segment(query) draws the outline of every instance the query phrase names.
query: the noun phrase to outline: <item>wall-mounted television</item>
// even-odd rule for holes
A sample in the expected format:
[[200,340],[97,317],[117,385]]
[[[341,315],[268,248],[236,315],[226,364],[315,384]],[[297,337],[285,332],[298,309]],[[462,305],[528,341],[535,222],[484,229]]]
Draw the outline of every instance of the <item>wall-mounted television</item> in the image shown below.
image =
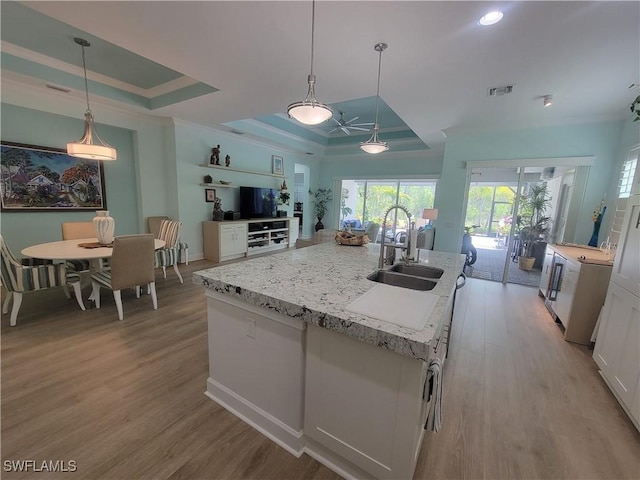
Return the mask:
[[240,186],[240,208],[241,218],[245,219],[260,218],[276,218],[278,192],[276,189],[256,187],[246,187]]

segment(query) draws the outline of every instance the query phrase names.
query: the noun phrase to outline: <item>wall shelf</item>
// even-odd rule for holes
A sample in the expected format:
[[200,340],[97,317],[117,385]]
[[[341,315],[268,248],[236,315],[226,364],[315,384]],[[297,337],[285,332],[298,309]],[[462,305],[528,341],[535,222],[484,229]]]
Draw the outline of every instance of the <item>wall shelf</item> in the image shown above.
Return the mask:
[[281,174],[276,174],[265,172],[260,172],[248,170],[238,169],[221,165],[203,164],[198,165],[201,167],[219,169],[221,170],[237,172],[251,174],[281,178],[285,178],[285,176]]
[[200,185],[205,187],[212,188],[237,188],[237,185],[229,185],[213,182],[215,183],[200,183]]

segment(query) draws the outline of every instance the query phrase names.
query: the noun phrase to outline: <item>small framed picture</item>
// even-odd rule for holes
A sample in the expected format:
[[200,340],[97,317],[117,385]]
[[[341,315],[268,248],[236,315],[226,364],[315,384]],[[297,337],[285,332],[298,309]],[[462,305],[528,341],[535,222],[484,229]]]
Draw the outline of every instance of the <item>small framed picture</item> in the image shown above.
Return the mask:
[[205,198],[206,202],[214,202],[216,198],[216,193],[215,189],[206,188],[205,191]]
[[284,168],[283,157],[275,155],[272,155],[272,172],[273,174],[284,175]]

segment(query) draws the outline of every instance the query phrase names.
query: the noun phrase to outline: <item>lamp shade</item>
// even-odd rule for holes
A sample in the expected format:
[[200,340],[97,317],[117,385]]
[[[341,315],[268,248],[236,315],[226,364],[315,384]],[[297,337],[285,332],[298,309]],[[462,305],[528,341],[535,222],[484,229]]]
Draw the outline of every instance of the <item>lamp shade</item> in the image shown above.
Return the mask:
[[360,148],[367,153],[372,154],[376,154],[384,152],[388,150],[388,146],[387,142],[383,142],[377,141],[378,142],[369,141],[367,142],[361,142]]
[[434,209],[423,209],[422,217],[423,219],[434,220],[438,218],[438,209],[432,208]]
[[308,101],[303,101],[294,103],[288,106],[288,115],[300,122],[306,125],[317,125],[327,120],[332,117],[332,111],[328,106],[317,101]]

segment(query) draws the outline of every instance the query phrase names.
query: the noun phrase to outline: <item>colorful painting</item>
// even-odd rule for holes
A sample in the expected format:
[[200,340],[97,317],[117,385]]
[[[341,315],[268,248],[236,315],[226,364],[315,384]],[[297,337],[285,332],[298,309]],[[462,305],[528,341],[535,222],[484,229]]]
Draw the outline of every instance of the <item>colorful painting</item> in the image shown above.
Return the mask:
[[1,160],[0,164],[1,178],[0,185],[2,211],[64,211],[103,210],[107,208],[106,203],[103,166],[100,161],[72,157],[63,150],[29,145],[16,144],[3,141],[1,145]]

